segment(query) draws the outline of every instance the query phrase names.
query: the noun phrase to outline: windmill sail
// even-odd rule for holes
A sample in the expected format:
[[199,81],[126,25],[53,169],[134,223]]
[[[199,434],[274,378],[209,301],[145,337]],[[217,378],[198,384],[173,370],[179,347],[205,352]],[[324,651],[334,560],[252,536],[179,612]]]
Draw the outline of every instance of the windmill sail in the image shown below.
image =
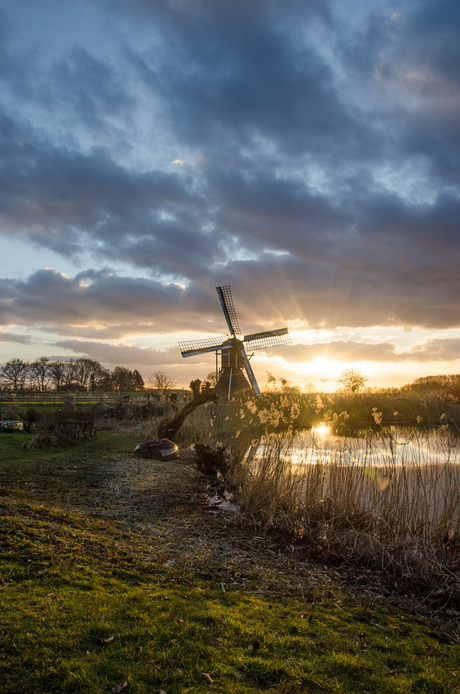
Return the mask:
[[263,397],[261,393],[249,360],[246,353],[243,348],[241,351],[241,356],[243,360],[245,369],[252,387],[257,397],[260,399]]
[[216,289],[220,300],[230,333],[233,337],[237,334],[241,334],[235,310],[231,293],[230,286],[227,286],[216,287]]
[[243,340],[248,351],[270,348],[278,345],[291,343],[291,338],[286,327],[278,330],[268,331],[249,335],[244,337]]
[[215,351],[224,346],[227,341],[227,337],[218,336],[211,338],[206,338],[198,340],[194,340],[181,342],[178,343],[183,357],[186,357],[205,353]]

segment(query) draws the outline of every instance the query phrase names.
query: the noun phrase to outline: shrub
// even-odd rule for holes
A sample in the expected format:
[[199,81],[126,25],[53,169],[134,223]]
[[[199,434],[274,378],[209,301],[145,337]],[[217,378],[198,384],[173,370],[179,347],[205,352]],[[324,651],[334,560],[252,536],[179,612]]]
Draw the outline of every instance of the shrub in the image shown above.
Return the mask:
[[76,442],[77,440],[91,438],[94,434],[94,412],[87,410],[71,410],[67,411],[52,411],[40,413],[37,424],[37,434],[28,446],[31,448],[41,448],[53,445],[64,445]]

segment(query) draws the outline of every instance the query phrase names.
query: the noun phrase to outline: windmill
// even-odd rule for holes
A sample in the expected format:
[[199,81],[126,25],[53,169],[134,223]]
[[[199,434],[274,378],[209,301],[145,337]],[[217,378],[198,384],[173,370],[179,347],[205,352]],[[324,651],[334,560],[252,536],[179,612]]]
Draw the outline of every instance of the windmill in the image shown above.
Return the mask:
[[247,351],[252,351],[289,343],[291,339],[287,328],[266,331],[245,336],[241,339],[236,338],[237,334],[241,334],[231,294],[230,286],[221,286],[216,288],[228,327],[230,335],[225,337],[220,336],[178,343],[184,358],[212,352],[220,354],[221,366],[215,389],[222,399],[228,400],[246,390],[252,389],[258,398],[263,398],[251,366]]

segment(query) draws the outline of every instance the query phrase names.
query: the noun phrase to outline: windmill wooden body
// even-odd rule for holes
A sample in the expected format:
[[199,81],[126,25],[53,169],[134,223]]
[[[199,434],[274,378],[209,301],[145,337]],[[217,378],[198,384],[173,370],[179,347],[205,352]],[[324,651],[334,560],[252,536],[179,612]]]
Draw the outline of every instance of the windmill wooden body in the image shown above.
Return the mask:
[[222,400],[229,401],[245,391],[253,391],[258,398],[263,398],[253,372],[247,352],[271,347],[292,342],[287,328],[266,331],[244,336],[241,340],[235,336],[241,334],[229,285],[216,287],[228,327],[230,336],[221,336],[178,343],[183,357],[190,357],[210,352],[214,352],[220,355],[220,366],[219,375],[215,389]]

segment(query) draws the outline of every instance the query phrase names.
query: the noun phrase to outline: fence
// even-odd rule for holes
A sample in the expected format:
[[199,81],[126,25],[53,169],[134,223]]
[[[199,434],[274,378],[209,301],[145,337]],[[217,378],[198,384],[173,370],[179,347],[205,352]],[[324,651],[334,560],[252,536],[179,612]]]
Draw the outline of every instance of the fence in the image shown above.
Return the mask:
[[[119,392],[107,392],[103,393],[99,392],[70,391],[16,392],[0,391],[0,406],[4,403],[30,404],[35,403],[40,403],[51,404],[62,403],[64,399],[72,397],[76,405],[80,404],[101,402],[112,402],[117,401],[123,398],[124,394]],[[185,402],[191,397],[191,393],[182,389],[172,389],[167,391],[165,395],[159,393],[152,399],[161,402],[165,400],[178,403]],[[138,393],[130,393],[130,401],[133,403],[139,400],[147,403],[147,396],[140,392]]]
[[113,392],[109,393],[87,392],[59,392],[53,391],[18,393],[4,392],[0,391],[0,404],[14,402],[18,404],[23,404],[42,403],[51,404],[62,403],[64,399],[72,397],[76,404],[113,401],[120,398],[120,394]]

